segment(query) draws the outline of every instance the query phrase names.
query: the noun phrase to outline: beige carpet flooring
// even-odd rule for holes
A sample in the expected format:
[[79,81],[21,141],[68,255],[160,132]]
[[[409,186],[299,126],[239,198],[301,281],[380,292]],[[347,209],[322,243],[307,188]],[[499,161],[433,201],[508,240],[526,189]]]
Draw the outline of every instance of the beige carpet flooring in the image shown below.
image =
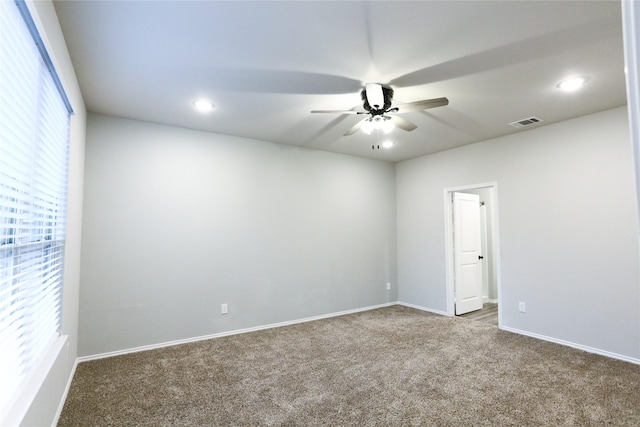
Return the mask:
[[78,367],[59,421],[59,426],[606,426],[640,426],[640,366],[499,330],[493,325],[460,318],[439,316],[400,306],[393,306],[350,315],[81,363]]

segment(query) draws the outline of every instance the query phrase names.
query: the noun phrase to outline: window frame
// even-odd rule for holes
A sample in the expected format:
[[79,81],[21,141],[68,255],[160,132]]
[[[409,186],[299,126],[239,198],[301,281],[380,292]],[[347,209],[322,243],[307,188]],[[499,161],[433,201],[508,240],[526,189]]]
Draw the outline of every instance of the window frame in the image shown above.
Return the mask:
[[[5,18],[21,28],[21,34],[26,29],[37,52],[38,87],[33,90],[38,96],[32,101],[37,104],[36,116],[42,119],[45,102],[61,103],[53,108],[57,111],[57,118],[65,116],[63,125],[54,137],[59,138],[64,133],[64,149],[56,153],[49,148],[50,141],[38,133],[51,124],[35,119],[31,129],[33,144],[38,146],[38,161],[32,160],[37,167],[27,172],[34,181],[40,181],[38,187],[50,186],[49,177],[39,175],[45,165],[55,164],[61,168],[53,174],[62,179],[53,185],[58,187],[55,201],[47,200],[47,190],[34,195],[31,201],[26,200],[30,196],[11,196],[19,193],[31,184],[20,183],[16,177],[15,186],[11,183],[13,171],[7,160],[0,171],[0,311],[0,342],[8,343],[12,338],[3,329],[11,330],[18,315],[13,313],[14,303],[16,260],[20,257],[33,260],[34,253],[41,263],[34,269],[42,275],[34,274],[40,282],[34,289],[47,291],[36,295],[34,307],[43,308],[40,304],[43,295],[55,299],[46,306],[54,311],[47,314],[50,335],[43,338],[36,354],[28,358],[28,363],[18,383],[9,394],[3,394],[0,403],[0,424],[12,424],[20,422],[68,339],[61,335],[62,321],[62,305],[64,289],[64,259],[66,244],[66,218],[69,166],[69,159],[72,107],[27,4],[25,0],[3,1],[3,8],[15,6],[19,14],[14,10]],[[0,122],[0,165],[3,156],[11,150],[9,139],[18,147],[22,141],[7,132],[9,125]],[[0,77],[0,97],[6,97],[5,108],[13,99],[9,93],[12,80],[6,75]],[[10,350],[3,346],[2,353],[28,353],[30,349],[21,347]],[[8,50],[9,38],[2,35],[0,40],[3,56]],[[29,213],[27,219],[19,219],[21,208]],[[9,122],[12,116],[2,113],[0,119]],[[8,305],[2,304],[3,293]],[[31,270],[29,280],[35,281]],[[18,15],[25,27],[18,23]],[[21,106],[17,104],[10,107],[17,109]],[[49,294],[51,288],[58,289]],[[20,36],[24,42],[25,33]],[[29,50],[28,55],[35,54]],[[55,333],[50,333],[55,328]]]

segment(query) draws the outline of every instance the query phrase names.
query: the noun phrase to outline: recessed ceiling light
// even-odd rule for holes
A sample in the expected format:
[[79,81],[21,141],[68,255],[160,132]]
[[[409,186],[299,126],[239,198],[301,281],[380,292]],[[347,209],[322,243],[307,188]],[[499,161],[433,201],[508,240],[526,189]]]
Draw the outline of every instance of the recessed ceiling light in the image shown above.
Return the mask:
[[207,100],[203,99],[198,99],[192,102],[195,109],[199,111],[204,113],[208,112],[212,110],[214,106],[214,104]]
[[577,77],[572,77],[564,80],[557,84],[557,88],[567,91],[572,91],[576,90],[580,88],[589,80],[588,77],[582,76],[575,76]]
[[381,144],[383,148],[388,149],[394,146],[395,144],[394,142],[390,140],[386,140]]

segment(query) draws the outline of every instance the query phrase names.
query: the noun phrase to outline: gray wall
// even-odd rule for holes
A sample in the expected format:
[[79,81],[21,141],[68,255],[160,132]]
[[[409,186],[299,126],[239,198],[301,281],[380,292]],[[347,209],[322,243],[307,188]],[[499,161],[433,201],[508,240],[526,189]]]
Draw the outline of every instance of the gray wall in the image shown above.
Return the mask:
[[[504,327],[636,359],[640,357],[640,298],[635,188],[626,108],[623,107],[397,164],[398,266],[399,300],[437,311],[446,311],[443,194],[445,188],[497,181],[501,263],[501,307]],[[527,313],[518,313],[518,301],[527,302]]]
[[[396,301],[396,254],[395,175],[394,164],[106,116],[90,114],[87,125],[86,169],[80,309],[80,356],[92,355],[333,313]],[[220,315],[220,304],[228,303],[229,315]],[[392,291],[386,291],[386,282],[392,282]]]

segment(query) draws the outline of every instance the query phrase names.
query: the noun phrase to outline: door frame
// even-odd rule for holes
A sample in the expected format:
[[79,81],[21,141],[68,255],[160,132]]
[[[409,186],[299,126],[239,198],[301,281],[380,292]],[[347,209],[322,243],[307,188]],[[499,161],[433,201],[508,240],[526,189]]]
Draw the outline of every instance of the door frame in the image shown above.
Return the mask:
[[[443,190],[444,204],[445,248],[445,259],[446,267],[445,271],[447,308],[446,313],[449,316],[455,316],[454,298],[455,300],[454,284],[455,272],[454,259],[453,228],[453,217],[452,194],[456,192],[465,192],[465,190],[489,189],[492,195],[491,214],[491,221],[493,249],[491,256],[495,263],[495,270],[498,304],[499,309],[500,308],[502,297],[501,263],[500,258],[500,233],[498,211],[498,187],[497,182],[487,182],[489,183],[476,184],[446,188]],[[502,314],[503,310],[498,309],[498,327],[502,329]]]

